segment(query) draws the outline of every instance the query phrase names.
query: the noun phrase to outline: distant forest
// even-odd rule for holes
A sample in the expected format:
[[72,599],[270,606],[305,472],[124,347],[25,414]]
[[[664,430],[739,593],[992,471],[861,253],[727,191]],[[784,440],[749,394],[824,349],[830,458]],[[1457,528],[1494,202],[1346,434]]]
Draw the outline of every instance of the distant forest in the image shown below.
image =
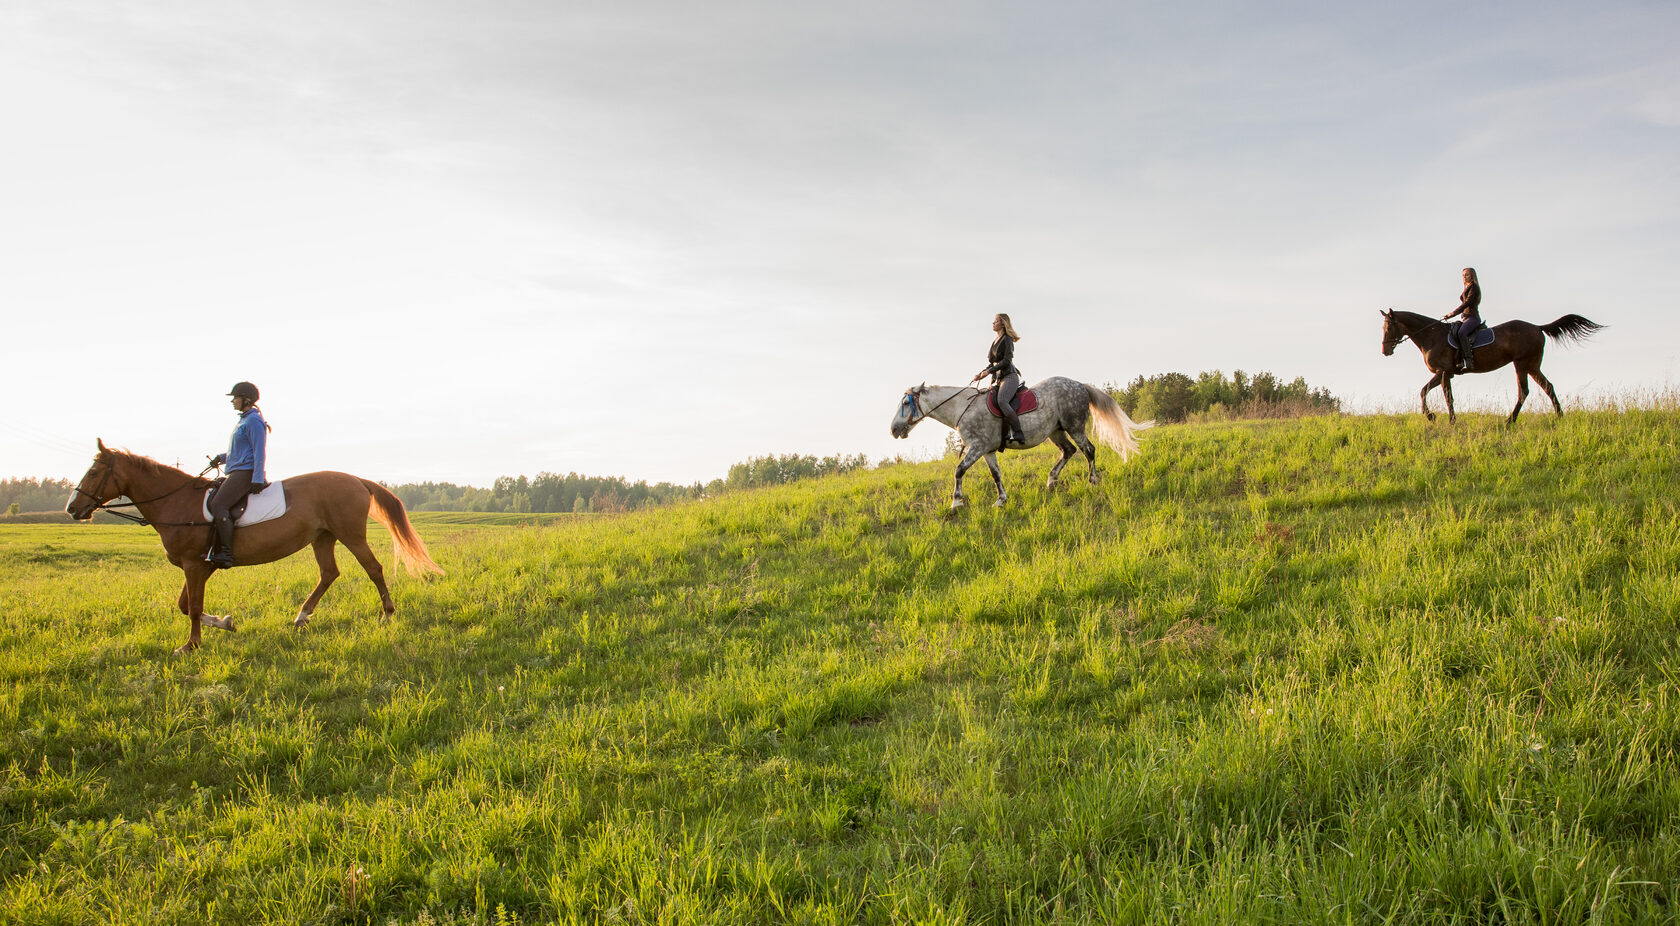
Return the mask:
[[1284,384],[1270,372],[1261,372],[1250,376],[1239,368],[1228,378],[1219,370],[1204,372],[1194,379],[1183,373],[1172,372],[1149,377],[1138,376],[1123,388],[1110,384],[1106,388],[1128,415],[1136,420],[1154,419],[1162,424],[1188,421],[1291,417],[1339,413],[1342,401],[1323,388],[1311,388],[1302,376]]
[[[864,454],[826,456],[786,454],[757,457],[733,465],[723,478],[689,484],[632,482],[624,478],[543,472],[534,477],[500,477],[488,488],[429,482],[389,486],[410,510],[516,513],[615,513],[665,505],[674,502],[865,469],[871,465]],[[1220,371],[1203,372],[1196,378],[1177,372],[1138,377],[1123,387],[1110,384],[1105,387],[1132,419],[1154,419],[1163,424],[1191,421],[1281,417],[1339,413],[1342,402],[1323,388],[1311,388],[1301,376],[1285,384],[1268,371],[1249,375],[1238,369],[1229,378]],[[75,484],[69,479],[0,478],[0,517],[21,513],[62,511]],[[946,453],[961,452],[954,431],[947,440]]]
[[0,513],[9,514],[29,512],[63,511],[76,484],[69,479],[57,479],[5,478],[0,480]]
[[726,477],[689,485],[633,483],[621,477],[592,477],[571,473],[563,475],[545,472],[535,477],[499,477],[489,489],[443,483],[425,483],[391,486],[392,491],[413,511],[441,511],[614,513],[650,507],[737,490],[783,484],[792,481],[868,468],[866,455],[817,457],[812,455],[785,454],[755,458],[732,465]]

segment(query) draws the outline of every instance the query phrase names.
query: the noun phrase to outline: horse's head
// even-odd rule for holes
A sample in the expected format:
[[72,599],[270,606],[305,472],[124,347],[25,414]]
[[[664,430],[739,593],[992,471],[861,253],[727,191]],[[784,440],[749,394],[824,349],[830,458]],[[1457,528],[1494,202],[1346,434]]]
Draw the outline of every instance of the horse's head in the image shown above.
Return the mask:
[[74,520],[81,521],[88,520],[99,507],[123,494],[122,488],[118,485],[116,455],[99,440],[97,444],[97,453],[90,467],[78,483],[68,501],[65,510]]
[[921,398],[926,389],[926,383],[906,390],[891,424],[891,435],[896,438],[907,438],[913,428],[927,414],[921,407]]
[[1391,356],[1399,343],[1410,334],[1396,322],[1393,309],[1379,310],[1384,319],[1382,341],[1382,355]]

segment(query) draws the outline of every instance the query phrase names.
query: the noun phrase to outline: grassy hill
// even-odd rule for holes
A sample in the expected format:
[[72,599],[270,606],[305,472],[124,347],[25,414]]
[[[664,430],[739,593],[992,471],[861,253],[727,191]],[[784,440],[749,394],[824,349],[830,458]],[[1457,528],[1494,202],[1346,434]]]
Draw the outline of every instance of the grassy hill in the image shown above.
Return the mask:
[[314,579],[308,556],[214,578],[208,604],[243,621],[190,658],[169,655],[186,633],[172,606],[181,581],[144,528],[0,526],[0,921],[291,922],[1659,922],[1680,916],[1680,508],[1680,412],[1640,410],[1529,416],[1509,430],[1488,414],[1430,426],[1418,417],[1348,417],[1158,428],[1130,465],[1103,450],[1104,483],[1088,487],[1076,462],[1055,495],[1041,489],[1051,452],[1003,455],[1011,507],[993,511],[983,470],[970,481],[974,509],[948,512],[951,464],[904,465],[634,514],[499,525],[420,521],[445,578],[395,581],[398,617],[380,624],[373,589],[350,560],[304,636],[288,624]]

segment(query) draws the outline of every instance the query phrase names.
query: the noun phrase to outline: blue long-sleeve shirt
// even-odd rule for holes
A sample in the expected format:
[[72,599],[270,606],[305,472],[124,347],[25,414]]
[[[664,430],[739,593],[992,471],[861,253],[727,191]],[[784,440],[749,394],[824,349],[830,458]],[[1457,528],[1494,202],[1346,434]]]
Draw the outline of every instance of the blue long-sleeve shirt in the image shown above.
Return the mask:
[[265,466],[267,426],[259,410],[253,407],[243,412],[232,434],[225,466],[226,471],[251,470],[253,484],[267,484]]

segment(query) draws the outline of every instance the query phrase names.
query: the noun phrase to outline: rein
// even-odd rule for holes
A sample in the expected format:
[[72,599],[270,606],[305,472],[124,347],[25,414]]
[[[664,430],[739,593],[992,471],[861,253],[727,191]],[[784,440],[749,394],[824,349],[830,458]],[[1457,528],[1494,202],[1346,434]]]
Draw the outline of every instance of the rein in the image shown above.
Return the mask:
[[[129,508],[137,508],[141,505],[163,500],[193,486],[197,479],[217,466],[213,463],[187,482],[161,495],[142,500],[132,500],[122,503],[115,503],[114,499],[104,502],[97,502],[98,495],[81,489],[79,483],[74,489],[73,494],[82,494],[97,501],[92,511],[103,511],[109,514],[143,526],[207,526],[210,522],[200,521],[178,522],[153,522],[143,516],[116,509]],[[107,468],[95,492],[102,493],[113,475],[115,468],[113,464],[106,463]]]
[[[963,387],[954,392],[939,403],[933,406],[926,412],[922,413],[916,417],[917,421],[929,417],[931,413],[961,394],[967,387]],[[975,396],[971,397],[968,404],[965,408],[963,414],[966,415],[968,410],[979,397],[985,394],[985,390],[979,390]],[[911,393],[913,408],[919,409],[919,397]]]

